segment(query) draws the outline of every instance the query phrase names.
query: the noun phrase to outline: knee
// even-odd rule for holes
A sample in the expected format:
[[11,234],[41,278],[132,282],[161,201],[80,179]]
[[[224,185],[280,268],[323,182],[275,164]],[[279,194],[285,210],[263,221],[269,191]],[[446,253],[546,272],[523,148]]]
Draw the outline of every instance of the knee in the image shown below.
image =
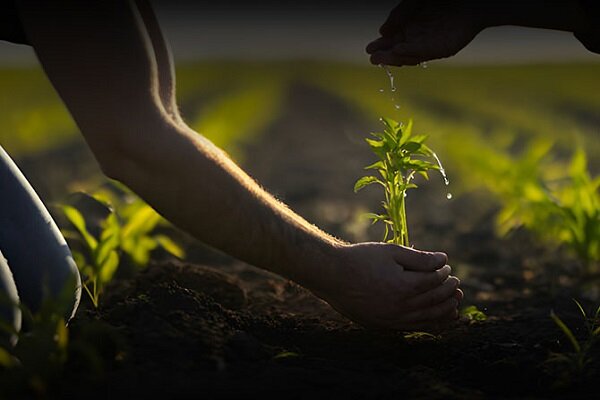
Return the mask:
[[19,332],[21,328],[21,321],[22,315],[19,306],[19,298],[14,280],[6,261],[0,252],[0,320],[14,331],[12,332],[1,331],[0,336],[0,343],[8,342],[13,345],[16,341],[17,337],[14,332]]

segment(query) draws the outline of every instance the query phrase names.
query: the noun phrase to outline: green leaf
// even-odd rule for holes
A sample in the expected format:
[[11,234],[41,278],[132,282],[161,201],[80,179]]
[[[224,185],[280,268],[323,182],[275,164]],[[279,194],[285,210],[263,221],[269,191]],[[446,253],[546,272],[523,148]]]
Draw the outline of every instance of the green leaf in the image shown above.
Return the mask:
[[159,214],[148,205],[144,204],[131,217],[122,230],[122,235],[126,237],[129,236],[136,236],[149,233],[157,224],[161,218]]
[[408,141],[401,146],[401,148],[407,151],[412,154],[413,153],[417,152],[422,146],[422,144],[418,142],[412,141]]
[[0,347],[0,366],[2,366],[6,368],[9,368],[15,365],[15,360],[13,356],[6,350],[4,348]]
[[399,127],[399,123],[396,121],[392,119],[385,117],[383,117],[380,119],[386,128],[393,132],[395,132],[397,131]]
[[472,305],[467,307],[461,311],[461,315],[465,316],[466,317],[470,320],[477,321],[485,321],[487,318],[486,314],[478,309],[476,306]]
[[571,343],[576,353],[580,353],[581,351],[581,347],[570,328],[568,328],[566,324],[553,312],[555,311],[551,311],[551,317],[555,323],[563,332],[567,337]]
[[407,142],[411,138],[412,132],[413,122],[411,118],[405,128],[402,131],[402,137],[400,141],[400,145],[402,145]]
[[75,263],[80,271],[85,267],[86,261],[85,256],[81,253],[76,251],[72,251],[72,256]]
[[385,221],[385,220],[387,216],[374,213],[365,213],[363,216],[364,218],[371,219],[373,224],[380,221]]
[[147,236],[144,236],[139,238],[139,239],[132,248],[129,249],[128,253],[134,262],[139,266],[144,267],[148,264],[150,257],[150,252],[158,246],[158,242],[152,238]]
[[99,273],[100,283],[107,283],[111,281],[113,276],[117,269],[119,264],[119,259],[118,255],[116,251],[111,251],[108,256],[104,262],[101,266]]
[[354,190],[354,192],[357,192],[366,186],[376,183],[383,184],[380,180],[373,176],[365,176],[361,178],[355,183]]
[[55,335],[55,341],[57,345],[58,349],[65,350],[67,349],[69,336],[69,332],[65,323],[64,319],[60,318],[57,322],[56,330]]
[[101,242],[99,244],[94,253],[94,261],[95,265],[100,266],[104,264],[106,260],[109,256],[112,251],[117,249],[120,243],[120,239],[118,233],[115,233],[111,236],[106,238]]
[[587,315],[583,307],[576,299],[571,299],[574,301],[583,317],[583,318],[587,320]]
[[385,169],[385,163],[382,161],[378,161],[374,163],[369,165],[366,167],[364,167],[365,170],[378,169]]
[[416,142],[421,144],[424,145],[424,143],[428,137],[428,135],[415,135],[410,138],[410,142]]
[[85,220],[81,213],[75,208],[66,204],[63,208],[63,212],[71,224],[76,228],[83,238],[89,249],[93,251],[97,247],[97,242],[95,238],[89,233],[87,229]]
[[153,237],[158,243],[164,249],[171,254],[179,258],[185,258],[185,250],[170,238],[164,235],[157,235]]
[[382,148],[385,144],[383,140],[375,140],[366,138],[365,141],[372,147],[370,148],[377,149]]

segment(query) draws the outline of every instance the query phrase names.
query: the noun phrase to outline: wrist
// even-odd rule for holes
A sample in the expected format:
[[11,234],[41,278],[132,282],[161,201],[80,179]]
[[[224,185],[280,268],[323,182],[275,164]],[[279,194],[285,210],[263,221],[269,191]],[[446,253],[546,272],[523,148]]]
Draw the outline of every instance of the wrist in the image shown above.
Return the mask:
[[310,290],[316,294],[328,289],[335,280],[338,273],[339,258],[342,250],[348,245],[347,244],[325,234],[314,236],[298,245],[294,246],[293,253],[288,259],[288,263],[287,270],[283,273],[287,278]]

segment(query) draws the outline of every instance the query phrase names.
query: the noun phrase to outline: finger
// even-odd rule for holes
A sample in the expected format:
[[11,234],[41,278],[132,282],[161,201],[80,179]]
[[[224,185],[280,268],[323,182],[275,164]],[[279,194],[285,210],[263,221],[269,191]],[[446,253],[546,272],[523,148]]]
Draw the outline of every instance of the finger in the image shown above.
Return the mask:
[[389,49],[394,45],[394,41],[393,38],[389,37],[380,37],[367,45],[366,50],[367,54],[372,54],[378,51]]
[[415,295],[427,292],[441,285],[449,276],[451,272],[451,267],[447,265],[433,272],[422,272],[404,271],[403,273],[407,282],[412,286],[415,292]]
[[441,321],[445,321],[455,319],[458,317],[458,301],[452,297],[443,302],[427,308],[407,313],[402,316],[402,320],[406,322],[429,322],[433,323]]
[[460,282],[458,278],[451,276],[444,281],[441,285],[431,290],[404,301],[404,306],[409,310],[417,310],[427,308],[442,303],[448,299],[453,298],[459,301],[456,297],[456,293]]
[[447,254],[440,252],[431,252],[418,250],[403,246],[394,245],[390,245],[390,248],[393,253],[392,255],[395,261],[407,270],[414,271],[428,272],[435,271],[442,267],[447,263],[448,259]]
[[381,51],[381,50],[372,54],[370,58],[370,62],[375,65],[384,64],[382,65],[405,66],[413,66],[418,64],[423,61],[419,58],[413,57],[405,57],[399,56],[390,51]]
[[464,294],[462,290],[457,288],[455,292],[455,297],[459,302],[460,304],[464,298]]

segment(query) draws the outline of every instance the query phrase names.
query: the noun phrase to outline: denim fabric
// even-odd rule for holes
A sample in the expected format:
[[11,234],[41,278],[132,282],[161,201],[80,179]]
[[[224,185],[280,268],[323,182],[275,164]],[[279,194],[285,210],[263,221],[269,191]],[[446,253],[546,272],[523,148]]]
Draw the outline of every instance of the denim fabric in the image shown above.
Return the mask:
[[78,271],[66,242],[44,205],[24,176],[0,145],[0,250],[6,259],[13,276],[21,303],[34,312],[39,310],[43,301],[62,298],[67,292],[70,304],[65,304],[65,317],[70,318],[74,313],[80,300],[81,283]]

